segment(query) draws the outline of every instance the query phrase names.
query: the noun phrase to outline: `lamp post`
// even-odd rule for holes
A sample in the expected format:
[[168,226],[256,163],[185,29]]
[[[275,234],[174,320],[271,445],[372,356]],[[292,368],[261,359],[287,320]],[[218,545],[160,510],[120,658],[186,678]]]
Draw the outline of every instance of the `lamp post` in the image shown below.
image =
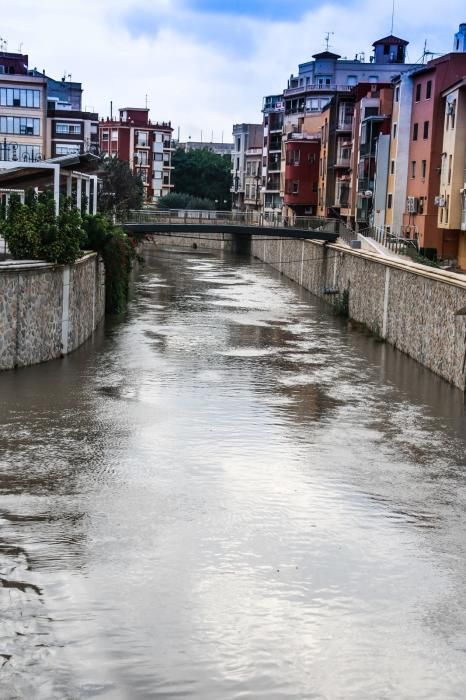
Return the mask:
[[[15,142],[7,142],[6,138],[4,138],[2,146],[3,154],[3,158],[1,158],[5,161],[10,161],[8,160],[17,161],[18,159],[18,144]],[[11,160],[9,156],[10,152],[11,148],[12,154]]]
[[255,177],[256,185],[256,191],[255,193],[256,197],[255,206],[257,212],[259,209],[259,183],[261,179],[260,170],[260,162],[259,160],[257,167],[257,172]]
[[238,204],[239,194],[238,196],[239,185],[239,181],[238,168],[236,168],[234,180],[234,184],[235,202],[235,208],[239,210]]

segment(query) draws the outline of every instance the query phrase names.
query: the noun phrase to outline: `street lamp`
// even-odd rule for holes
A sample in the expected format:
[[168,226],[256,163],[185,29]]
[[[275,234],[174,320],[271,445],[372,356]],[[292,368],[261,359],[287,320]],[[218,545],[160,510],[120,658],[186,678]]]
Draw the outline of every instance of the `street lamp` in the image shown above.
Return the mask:
[[15,142],[7,142],[6,138],[4,138],[2,147],[3,151],[3,161],[10,161],[9,154],[11,148],[12,154],[11,161],[18,161],[18,144]]
[[238,197],[239,181],[238,168],[237,168],[235,173],[234,182],[235,202],[235,208],[239,209],[238,205],[238,201],[239,195]]
[[257,171],[255,178],[256,184],[256,194],[255,192],[256,197],[255,206],[257,211],[259,208],[259,183],[261,179],[260,170],[260,162],[258,162]]

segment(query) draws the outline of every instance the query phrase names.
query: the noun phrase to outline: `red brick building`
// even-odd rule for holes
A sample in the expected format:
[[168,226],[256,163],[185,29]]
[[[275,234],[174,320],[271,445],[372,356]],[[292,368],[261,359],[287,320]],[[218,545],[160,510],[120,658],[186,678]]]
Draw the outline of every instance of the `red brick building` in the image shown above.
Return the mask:
[[119,119],[111,119],[101,120],[99,127],[100,152],[128,162],[132,171],[138,174],[143,181],[145,200],[151,202],[171,192],[173,186],[171,180],[172,165],[171,161],[173,149],[172,144],[172,134],[173,130],[170,123],[152,123],[149,118],[149,108],[124,108],[119,110]]
[[320,139],[318,135],[309,135],[305,133],[288,133],[285,145],[286,160],[285,171],[285,190],[284,201],[287,206],[291,208],[296,216],[315,215],[318,201],[319,160],[320,154]]

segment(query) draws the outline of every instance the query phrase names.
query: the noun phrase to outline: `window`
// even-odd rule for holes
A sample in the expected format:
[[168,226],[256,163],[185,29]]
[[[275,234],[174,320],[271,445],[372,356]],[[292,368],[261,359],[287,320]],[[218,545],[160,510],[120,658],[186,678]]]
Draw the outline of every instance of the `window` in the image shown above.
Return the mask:
[[357,76],[355,75],[348,75],[347,78],[347,85],[350,86],[355,86],[357,83]]
[[237,152],[241,151],[241,137],[237,137],[236,142],[236,150]]
[[147,151],[136,151],[135,154],[135,163],[138,165],[147,166],[148,164],[148,156]]
[[73,123],[61,123],[57,122],[55,126],[55,130],[57,134],[81,134],[81,124],[77,123],[71,124]]
[[35,136],[40,136],[40,119],[36,118],[24,117],[0,116],[0,132],[6,134],[28,135]]
[[452,156],[450,153],[449,157],[448,166],[448,185],[452,184],[451,183],[452,169]]
[[387,209],[391,209],[392,207],[392,195],[390,192],[387,197]]
[[431,98],[432,82],[431,80],[428,80],[426,86],[426,99],[430,99]]
[[422,179],[425,179],[426,175],[426,160],[422,160],[421,163],[421,175]]
[[394,123],[393,126],[393,139],[395,139],[397,135],[397,123]]
[[445,223],[448,223],[449,217],[449,211],[450,197],[448,194],[446,198],[445,215]]
[[299,182],[300,181],[296,180],[292,182],[292,194],[298,194],[299,192]]
[[163,154],[161,153],[155,153],[154,152],[153,157],[154,162],[161,162],[163,159]]
[[422,86],[419,82],[416,86],[416,91],[415,98],[416,102],[419,102],[421,98],[421,90]]
[[424,139],[428,139],[429,135],[429,121],[425,121],[423,127],[423,137]]
[[57,156],[62,155],[80,154],[80,144],[69,144],[61,143],[55,145],[55,151]]
[[137,134],[137,139],[136,143],[137,147],[148,147],[149,143],[148,137],[148,133],[145,131],[138,131]]
[[390,173],[393,175],[395,172],[395,162],[393,159],[391,162]]
[[398,102],[399,102],[400,92],[400,88],[398,85],[395,89],[395,101]]
[[36,108],[40,108],[40,96],[41,90],[29,89],[0,88],[0,106]]
[[117,129],[113,129],[111,133],[111,139],[114,140],[118,139],[118,131]]
[[378,75],[370,75],[368,79],[369,83],[374,84],[378,83]]
[[416,161],[411,161],[411,178],[415,178],[416,174]]
[[250,198],[250,184],[246,184],[245,191],[245,198],[248,199]]
[[418,138],[418,123],[414,123],[413,128],[413,141],[416,141]]

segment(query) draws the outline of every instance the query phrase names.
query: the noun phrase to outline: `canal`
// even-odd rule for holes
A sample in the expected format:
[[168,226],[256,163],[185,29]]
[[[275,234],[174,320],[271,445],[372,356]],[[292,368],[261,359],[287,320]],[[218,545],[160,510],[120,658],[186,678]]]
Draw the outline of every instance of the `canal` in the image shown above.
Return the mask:
[[328,313],[322,303],[257,261],[168,249],[149,259],[135,280],[134,297],[124,320],[111,322],[78,351],[63,360],[0,375],[0,697],[5,700],[193,698],[200,700],[268,700],[463,699],[466,695],[466,427],[462,394],[414,362]]

